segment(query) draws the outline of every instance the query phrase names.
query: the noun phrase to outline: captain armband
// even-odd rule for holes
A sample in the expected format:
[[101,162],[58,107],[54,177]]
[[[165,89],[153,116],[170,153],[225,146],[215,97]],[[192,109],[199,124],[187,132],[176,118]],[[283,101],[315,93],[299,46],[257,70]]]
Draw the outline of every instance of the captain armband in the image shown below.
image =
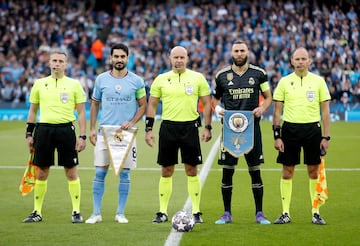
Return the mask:
[[275,140],[281,138],[281,126],[279,125],[273,125],[273,132],[274,138]]
[[33,123],[27,122],[26,127],[26,138],[31,137],[32,137],[34,129],[35,129],[35,123]]

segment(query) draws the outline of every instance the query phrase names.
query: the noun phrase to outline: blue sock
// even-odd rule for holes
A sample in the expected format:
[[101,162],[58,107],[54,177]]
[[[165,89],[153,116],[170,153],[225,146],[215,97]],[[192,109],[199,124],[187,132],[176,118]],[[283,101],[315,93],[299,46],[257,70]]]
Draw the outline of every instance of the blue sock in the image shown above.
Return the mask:
[[96,167],[94,180],[93,181],[93,214],[96,215],[100,215],[101,213],[101,208],[104,191],[104,182],[108,169],[106,168]]
[[123,169],[120,174],[120,179],[118,187],[118,206],[116,214],[124,214],[125,207],[128,199],[128,196],[130,188],[130,169]]

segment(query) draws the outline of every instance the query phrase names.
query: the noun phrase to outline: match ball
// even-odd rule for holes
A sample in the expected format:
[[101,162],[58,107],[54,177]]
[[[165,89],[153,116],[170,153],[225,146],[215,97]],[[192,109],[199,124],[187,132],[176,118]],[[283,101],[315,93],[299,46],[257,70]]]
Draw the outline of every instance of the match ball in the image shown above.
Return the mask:
[[195,221],[193,215],[187,211],[181,210],[174,214],[174,215],[172,218],[172,226],[176,231],[181,232],[187,232],[191,231],[194,227],[195,225]]

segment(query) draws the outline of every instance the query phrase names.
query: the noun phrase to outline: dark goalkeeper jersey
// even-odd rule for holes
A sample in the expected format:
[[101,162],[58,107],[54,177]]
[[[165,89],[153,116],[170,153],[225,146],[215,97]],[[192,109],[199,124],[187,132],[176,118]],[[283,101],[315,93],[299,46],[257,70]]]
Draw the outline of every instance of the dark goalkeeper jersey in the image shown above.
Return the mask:
[[232,70],[231,64],[224,68],[217,73],[215,77],[216,86],[215,90],[214,97],[219,100],[222,98],[223,103],[226,110],[246,110],[251,111],[256,108],[259,104],[259,97],[261,91],[265,91],[270,89],[266,72],[259,67],[249,64],[248,69],[241,75]]

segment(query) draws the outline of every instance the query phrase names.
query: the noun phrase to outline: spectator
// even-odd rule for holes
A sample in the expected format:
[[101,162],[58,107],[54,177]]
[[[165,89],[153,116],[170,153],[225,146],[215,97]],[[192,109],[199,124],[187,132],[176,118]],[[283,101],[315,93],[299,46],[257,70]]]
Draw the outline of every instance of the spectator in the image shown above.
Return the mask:
[[[325,71],[330,68],[334,68],[338,79],[343,77],[350,64],[353,72],[359,71],[360,56],[358,19],[360,8],[351,1],[324,2],[304,0],[301,5],[294,0],[275,1],[259,0],[250,4],[246,2],[238,3],[234,2],[228,3],[222,0],[198,4],[199,1],[174,4],[170,2],[159,4],[150,3],[134,4],[116,3],[106,6],[98,0],[85,4],[81,1],[59,2],[50,1],[46,2],[13,0],[0,9],[1,18],[0,31],[0,54],[6,58],[0,61],[0,70],[4,67],[4,61],[8,61],[13,54],[20,64],[21,52],[26,50],[26,54],[33,54],[30,59],[32,69],[27,76],[36,77],[50,74],[44,61],[48,49],[61,46],[70,53],[69,66],[81,63],[90,79],[97,73],[104,70],[105,62],[99,55],[99,65],[91,50],[91,45],[99,39],[106,46],[116,41],[125,43],[136,53],[129,69],[133,70],[148,81],[152,81],[157,73],[170,69],[166,59],[170,48],[180,44],[189,45],[189,65],[196,63],[200,72],[213,79],[217,68],[223,66],[223,61],[229,61],[229,46],[235,39],[242,38],[248,43],[254,56],[249,57],[249,62],[259,64],[268,71],[270,78],[273,70],[284,76],[289,73],[289,53],[295,49],[295,45],[304,45],[311,53],[316,52],[314,63],[310,68],[317,73],[321,73],[320,64],[324,64]],[[357,80],[351,76],[353,88]],[[298,25],[299,20],[304,25]]]
[[360,78],[354,88],[353,93],[354,98],[354,102],[358,104],[359,102],[360,104]]

